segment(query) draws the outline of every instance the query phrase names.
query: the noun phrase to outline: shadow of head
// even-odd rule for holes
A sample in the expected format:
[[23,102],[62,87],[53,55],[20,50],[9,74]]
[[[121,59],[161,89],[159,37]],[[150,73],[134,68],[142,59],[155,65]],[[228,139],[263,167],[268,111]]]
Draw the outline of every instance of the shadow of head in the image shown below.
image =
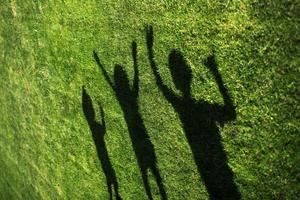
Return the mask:
[[134,41],[133,41],[131,46],[132,52],[132,56],[133,54],[134,59],[136,59],[137,51],[137,43]]
[[115,65],[114,70],[114,79],[115,85],[117,90],[123,93],[128,93],[130,91],[129,80],[126,72],[121,65]]
[[95,116],[95,111],[94,111],[91,98],[88,94],[84,86],[82,86],[82,105],[84,113],[85,116],[88,121],[91,122],[94,120]]
[[177,50],[172,50],[170,54],[169,55],[169,67],[172,77],[174,83],[176,88],[182,92],[183,96],[190,96],[191,84],[192,76],[192,72],[185,59],[181,52]]

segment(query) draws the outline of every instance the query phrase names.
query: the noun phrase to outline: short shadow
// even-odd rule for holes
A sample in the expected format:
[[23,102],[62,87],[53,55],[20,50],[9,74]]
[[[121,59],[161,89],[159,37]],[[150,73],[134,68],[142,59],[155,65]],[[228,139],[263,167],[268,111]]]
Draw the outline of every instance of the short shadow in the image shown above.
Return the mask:
[[167,86],[163,82],[158,70],[153,51],[153,30],[151,26],[146,28],[147,40],[148,56],[152,70],[156,80],[157,85],[167,100],[173,107],[178,114],[181,122],[188,142],[192,151],[195,162],[199,172],[211,199],[240,199],[241,195],[233,179],[233,173],[228,165],[225,151],[221,142],[221,138],[217,123],[222,125],[226,122],[236,119],[236,112],[231,98],[227,89],[224,85],[222,78],[218,70],[214,55],[207,58],[204,64],[214,76],[225,105],[221,105],[214,103],[210,103],[204,100],[197,100],[192,96],[191,91],[192,72],[181,52],[173,49],[169,55],[169,69],[171,73],[173,81],[177,89],[182,92],[179,96]]
[[114,188],[115,195],[117,200],[122,200],[118,190],[118,184],[115,171],[113,168],[112,164],[110,161],[105,142],[104,137],[104,136],[106,132],[106,128],[104,116],[104,111],[101,105],[99,103],[99,108],[101,116],[101,123],[96,121],[95,114],[95,110],[94,110],[92,101],[90,97],[83,86],[82,89],[82,103],[83,111],[91,131],[96,148],[99,159],[101,163],[102,169],[106,177],[106,179],[109,195],[110,200],[114,199],[113,198],[112,188]]
[[156,164],[157,161],[153,144],[152,143],[145,127],[143,120],[139,111],[138,99],[139,93],[139,79],[137,59],[137,46],[135,42],[132,43],[132,50],[134,73],[134,78],[132,87],[130,86],[128,76],[126,72],[121,65],[115,65],[114,70],[114,80],[112,81],[109,76],[105,69],[101,63],[99,58],[96,52],[94,52],[94,57],[96,62],[100,68],[106,80],[110,86],[113,90],[123,112],[125,120],[126,121],[133,148],[137,159],[137,162],[141,172],[145,190],[148,197],[151,200],[153,199],[147,173],[148,169],[151,171],[155,178],[159,189],[160,194],[162,199],[167,199],[167,195],[165,191],[164,187],[160,173]]

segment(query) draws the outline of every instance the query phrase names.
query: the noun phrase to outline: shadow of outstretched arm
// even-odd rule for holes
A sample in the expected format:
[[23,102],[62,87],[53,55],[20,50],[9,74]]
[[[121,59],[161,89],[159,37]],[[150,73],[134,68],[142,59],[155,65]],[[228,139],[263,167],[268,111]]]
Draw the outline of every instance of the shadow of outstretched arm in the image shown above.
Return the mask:
[[155,61],[153,49],[153,39],[154,41],[153,34],[153,27],[151,26],[147,26],[146,29],[146,38],[148,53],[148,57],[151,67],[152,70],[156,80],[156,82],[159,88],[162,92],[166,99],[171,103],[175,103],[175,99],[177,99],[177,95],[167,86],[164,84],[162,79],[158,71],[158,69],[157,65]]
[[101,63],[99,58],[96,52],[94,51],[93,50],[93,55],[95,60],[97,64],[100,68],[106,80],[113,90],[115,90],[115,87],[108,74],[104,67]]
[[206,65],[206,66],[210,71],[213,75],[215,79],[218,86],[220,92],[222,96],[224,101],[224,105],[223,106],[215,104],[214,104],[216,108],[217,113],[215,113],[218,119],[218,121],[224,121],[222,122],[234,120],[236,119],[236,112],[235,107],[233,103],[232,99],[229,93],[227,88],[225,86],[221,75],[218,70],[216,61],[214,55],[208,57],[204,64]]

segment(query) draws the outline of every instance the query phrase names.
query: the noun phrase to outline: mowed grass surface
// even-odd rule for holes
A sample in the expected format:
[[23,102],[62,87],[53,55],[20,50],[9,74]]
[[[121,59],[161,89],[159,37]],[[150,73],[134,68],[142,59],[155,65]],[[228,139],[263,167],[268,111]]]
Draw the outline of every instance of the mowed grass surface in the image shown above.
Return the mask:
[[[167,65],[168,55],[172,49],[178,49],[183,53],[193,72],[192,92],[195,98],[220,103],[222,99],[213,77],[202,63],[214,50],[220,72],[234,100],[237,112],[237,120],[220,127],[223,146],[227,153],[228,162],[235,175],[235,181],[244,199],[296,199],[300,196],[299,111],[299,29],[299,4],[294,1],[227,1],[222,3],[215,1],[184,1],[108,0],[78,1],[64,0],[58,1],[2,0],[0,6],[0,191],[0,199],[108,199],[106,184],[89,128],[83,114],[81,102],[81,86],[85,85],[97,109],[97,101],[101,102],[104,108],[107,131],[105,139],[110,157],[118,178],[120,193],[123,199],[147,199],[121,108],[103,76],[92,55],[93,49],[97,52],[103,64],[112,76],[114,64],[123,65],[132,81],[133,67],[130,43],[135,40],[138,46],[138,58],[140,73],[140,91],[139,102],[141,114],[156,152],[157,162],[169,199],[207,199],[208,195],[199,175],[177,114],[157,88],[147,56],[144,25],[152,25],[154,29],[154,49],[159,69],[166,84],[175,90]],[[154,179],[149,173],[155,200],[160,198]],[[100,114],[96,108],[98,119]]]

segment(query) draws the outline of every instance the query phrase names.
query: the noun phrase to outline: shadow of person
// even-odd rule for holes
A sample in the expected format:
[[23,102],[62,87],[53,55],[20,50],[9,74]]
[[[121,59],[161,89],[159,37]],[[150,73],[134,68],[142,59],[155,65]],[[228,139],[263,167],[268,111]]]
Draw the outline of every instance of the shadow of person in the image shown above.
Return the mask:
[[115,194],[117,200],[122,200],[118,190],[118,184],[115,172],[111,163],[109,157],[106,147],[104,136],[106,132],[106,129],[104,117],[104,113],[103,109],[101,105],[100,106],[99,104],[102,121],[101,123],[97,122],[95,118],[95,111],[93,107],[92,101],[90,97],[83,86],[82,89],[82,105],[84,114],[90,128],[96,148],[99,159],[100,160],[103,171],[106,177],[106,179],[108,190],[110,196],[110,200],[113,198],[112,187],[114,188]]
[[129,80],[127,74],[124,70],[122,66],[118,65],[114,66],[114,82],[112,82],[103,66],[100,61],[98,55],[94,51],[94,57],[96,62],[100,68],[106,80],[110,86],[113,90],[124,114],[124,117],[127,124],[128,130],[132,143],[133,148],[137,159],[137,162],[141,172],[145,190],[148,198],[152,200],[152,196],[148,178],[147,170],[150,169],[155,178],[162,199],[167,199],[167,195],[165,191],[161,176],[156,164],[157,159],[156,158],[154,147],[151,141],[144,124],[143,120],[139,111],[138,99],[139,93],[139,78],[137,60],[137,47],[135,41],[132,44],[132,52],[134,68],[134,78],[132,88],[129,84]]
[[153,30],[151,26],[146,28],[147,45],[149,61],[158,86],[162,93],[178,114],[181,122],[188,142],[192,151],[196,165],[209,194],[210,199],[240,199],[241,197],[237,187],[233,180],[233,173],[227,163],[225,151],[222,145],[219,130],[216,123],[223,125],[226,121],[235,120],[236,116],[234,105],[218,71],[214,56],[207,57],[205,64],[214,76],[221,94],[224,100],[224,105],[215,104],[209,103],[203,100],[197,100],[192,96],[191,91],[192,72],[182,54],[177,50],[172,50],[169,56],[169,67],[175,87],[181,92],[181,96],[176,95],[169,87],[165,85],[158,71],[157,65],[154,58],[153,47]]

